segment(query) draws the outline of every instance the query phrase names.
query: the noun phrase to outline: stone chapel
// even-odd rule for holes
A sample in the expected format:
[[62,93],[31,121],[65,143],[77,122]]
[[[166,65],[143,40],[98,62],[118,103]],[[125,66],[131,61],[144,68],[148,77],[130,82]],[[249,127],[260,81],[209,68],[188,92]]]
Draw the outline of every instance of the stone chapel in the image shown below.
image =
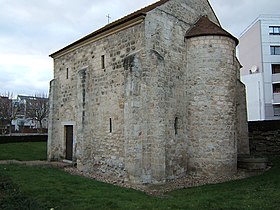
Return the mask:
[[50,83],[50,101],[48,151],[48,160],[69,160],[77,164],[78,169],[87,173],[95,173],[119,181],[138,184],[157,184],[183,177],[189,173],[195,173],[209,176],[234,174],[237,169],[237,154],[249,154],[245,93],[244,85],[239,80],[240,64],[236,57],[237,39],[222,28],[212,8],[207,0],[161,0],[109,24],[50,55],[54,61],[54,78]]

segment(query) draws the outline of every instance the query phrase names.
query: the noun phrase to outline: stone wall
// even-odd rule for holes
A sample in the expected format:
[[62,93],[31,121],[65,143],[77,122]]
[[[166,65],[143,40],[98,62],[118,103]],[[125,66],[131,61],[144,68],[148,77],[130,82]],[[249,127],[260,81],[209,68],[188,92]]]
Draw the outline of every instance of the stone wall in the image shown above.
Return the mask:
[[52,102],[51,105],[51,127],[52,129],[49,134],[49,147],[48,154],[49,160],[56,159],[64,159],[66,151],[65,145],[64,130],[64,125],[74,125],[73,161],[77,161],[77,165],[79,169],[85,172],[106,173],[106,176],[112,176],[122,180],[126,178],[126,173],[124,169],[125,163],[124,122],[124,101],[125,97],[124,88],[125,83],[123,67],[123,61],[125,57],[131,53],[143,48],[143,24],[139,24],[115,33],[110,36],[81,47],[66,54],[54,59],[54,79],[51,84],[50,98]]
[[252,155],[269,155],[280,154],[280,121],[278,120],[274,120],[272,121],[254,121],[249,122],[249,133],[250,147],[250,151]]
[[48,136],[45,134],[18,134],[14,135],[0,135],[0,144],[13,143],[33,142],[47,142]]
[[[237,124],[236,122],[237,130],[237,151],[238,155],[246,154],[250,154],[249,143],[248,125],[247,118],[247,110],[245,85],[238,79],[237,82],[237,89],[236,93],[237,105]],[[239,79],[239,74],[238,77]]]

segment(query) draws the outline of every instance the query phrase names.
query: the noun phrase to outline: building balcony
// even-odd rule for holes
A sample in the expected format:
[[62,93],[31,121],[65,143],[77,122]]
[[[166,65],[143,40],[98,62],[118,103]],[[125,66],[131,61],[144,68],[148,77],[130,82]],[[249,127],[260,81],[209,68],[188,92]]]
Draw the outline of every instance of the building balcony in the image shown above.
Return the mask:
[[272,74],[272,83],[280,83],[280,73],[276,73],[278,74]]
[[273,93],[273,104],[280,104],[280,92],[278,93]]

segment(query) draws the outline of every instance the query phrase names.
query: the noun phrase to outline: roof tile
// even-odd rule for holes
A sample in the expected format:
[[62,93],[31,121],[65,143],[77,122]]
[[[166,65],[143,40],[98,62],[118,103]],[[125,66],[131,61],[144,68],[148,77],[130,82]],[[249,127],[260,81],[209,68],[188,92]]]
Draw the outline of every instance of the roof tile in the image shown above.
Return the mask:
[[211,21],[207,16],[202,16],[194,25],[191,29],[186,32],[185,38],[188,38],[200,36],[208,36],[213,35],[226,36],[232,38],[236,43],[237,46],[239,42],[238,39],[222,28],[216,24]]

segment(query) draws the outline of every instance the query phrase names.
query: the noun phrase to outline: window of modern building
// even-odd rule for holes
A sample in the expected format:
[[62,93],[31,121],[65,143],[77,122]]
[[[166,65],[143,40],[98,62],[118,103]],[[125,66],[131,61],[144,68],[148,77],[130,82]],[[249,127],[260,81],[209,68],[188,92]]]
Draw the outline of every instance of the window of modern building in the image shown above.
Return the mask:
[[280,26],[270,26],[269,29],[269,34],[272,35],[280,35]]
[[280,72],[280,64],[272,64],[272,74],[279,74]]
[[270,46],[271,55],[280,55],[280,46]]
[[273,84],[273,93],[280,93],[280,83],[276,83],[278,84]]
[[280,116],[280,105],[275,105],[273,106],[274,116]]

